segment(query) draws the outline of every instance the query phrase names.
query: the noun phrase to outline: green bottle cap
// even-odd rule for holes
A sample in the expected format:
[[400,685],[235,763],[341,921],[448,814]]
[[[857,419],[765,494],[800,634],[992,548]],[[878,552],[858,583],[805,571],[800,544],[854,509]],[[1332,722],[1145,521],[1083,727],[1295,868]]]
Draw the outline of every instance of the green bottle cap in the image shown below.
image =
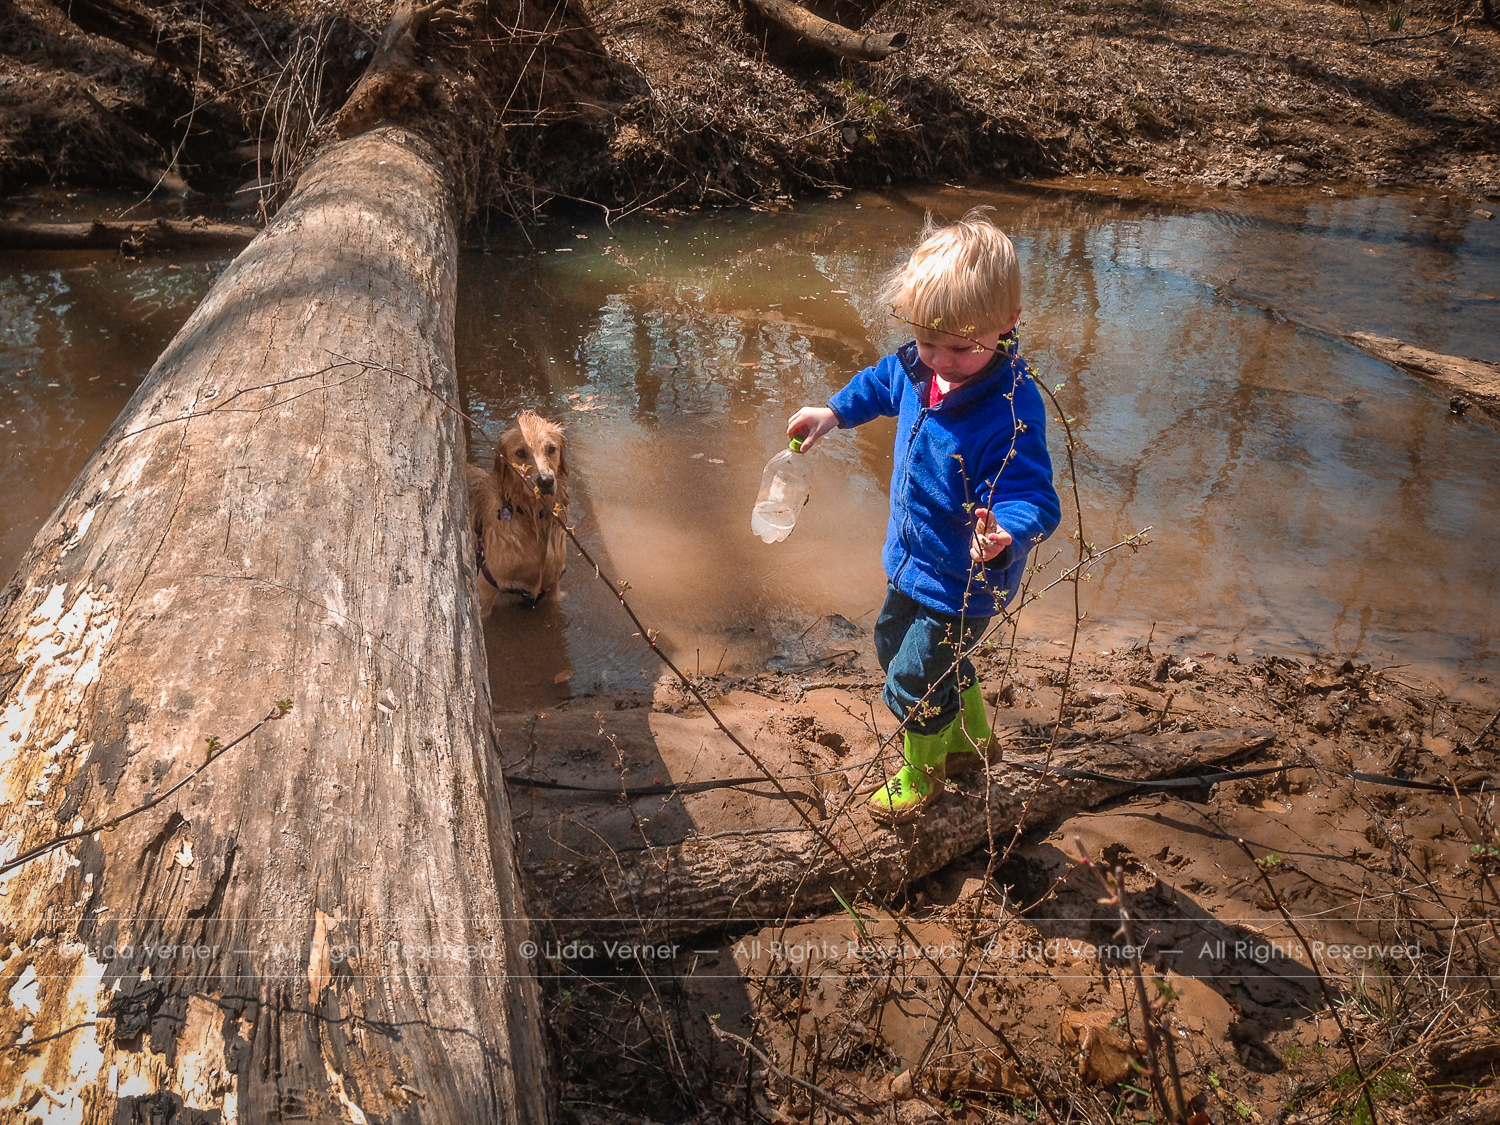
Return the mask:
[[793,437],[789,443],[789,449],[795,452],[801,452],[804,440],[802,437]]

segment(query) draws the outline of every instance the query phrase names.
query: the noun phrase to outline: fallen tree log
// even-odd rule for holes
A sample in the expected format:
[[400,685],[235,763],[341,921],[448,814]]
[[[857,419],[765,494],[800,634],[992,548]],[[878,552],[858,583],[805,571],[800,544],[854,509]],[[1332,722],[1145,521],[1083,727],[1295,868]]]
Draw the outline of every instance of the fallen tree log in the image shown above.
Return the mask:
[[[0,1104],[55,1121],[232,1121],[545,1122],[551,1099],[535,983],[515,949],[525,930],[505,792],[495,767],[481,632],[468,590],[462,435],[440,398],[454,399],[455,232],[443,169],[427,144],[406,130],[384,126],[320,156],[268,228],[236,259],[168,347],[38,536],[0,605],[0,860],[97,822],[107,826],[0,875],[0,1042]],[[281,700],[291,707],[162,803],[132,816]],[[337,355],[375,358],[405,372],[340,363]]]
[[865,61],[881,61],[907,45],[908,37],[904,32],[863,34],[827,20],[788,0],[750,0],[754,7],[762,14],[810,43],[842,56]]
[[1356,332],[1346,337],[1351,343],[1377,358],[1434,382],[1463,400],[1463,405],[1454,405],[1455,413],[1466,413],[1469,408],[1474,408],[1474,415],[1493,425],[1500,425],[1500,364],[1471,358],[1447,355],[1422,349],[1398,339]]
[[155,220],[120,222],[97,221],[76,223],[0,222],[0,251],[31,250],[126,250],[130,252],[196,249],[223,250],[244,248],[260,231],[252,226],[191,220]]
[[[642,795],[640,818],[633,812],[632,839],[606,838],[607,829],[595,824],[589,833],[606,845],[581,855],[577,840],[562,840],[573,854],[561,859],[546,853],[547,843],[560,839],[563,792],[536,821],[548,840],[530,839],[522,858],[534,911],[568,941],[585,934],[638,935],[647,942],[669,941],[736,924],[775,921],[837,903],[836,891],[851,902],[856,895],[887,896],[992,839],[1005,846],[1025,807],[1027,829],[1037,829],[1132,790],[1137,782],[1173,777],[1269,744],[1274,734],[1265,729],[1131,737],[1118,743],[1085,745],[1058,752],[1052,766],[1087,769],[1132,779],[1125,782],[1040,778],[1036,771],[1008,761],[963,778],[916,823],[893,830],[876,826],[866,813],[864,795],[821,795],[804,781],[785,783],[818,831],[789,816],[768,785],[743,784],[740,789],[757,793],[767,813],[741,815],[742,827],[699,835],[672,815],[670,795]],[[541,719],[527,724],[532,738],[568,747],[563,753],[576,760],[577,746],[557,742]],[[612,755],[622,753],[606,721],[595,719],[599,740]],[[713,761],[716,747],[702,740],[702,757]]]

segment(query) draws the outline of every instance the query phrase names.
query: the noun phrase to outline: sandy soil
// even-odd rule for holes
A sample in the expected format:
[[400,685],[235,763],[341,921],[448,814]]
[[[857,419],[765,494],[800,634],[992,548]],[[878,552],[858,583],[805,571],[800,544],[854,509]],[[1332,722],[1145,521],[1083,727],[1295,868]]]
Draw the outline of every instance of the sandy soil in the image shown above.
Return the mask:
[[[1288,771],[1204,788],[1143,790],[1047,824],[1033,824],[1007,857],[1012,831],[882,903],[850,893],[850,909],[700,934],[670,955],[566,949],[578,933],[542,928],[572,1121],[804,1121],[836,1099],[868,1121],[1047,1119],[1027,1078],[1060,1115],[1097,1121],[1147,1119],[1141,1019],[1127,943],[1100,880],[1113,868],[1122,880],[1147,991],[1174,1040],[1185,1099],[1212,1122],[1357,1119],[1357,1079],[1310,962],[1320,967],[1388,1120],[1432,1120],[1484,1098],[1499,1074],[1495,949],[1494,822],[1477,799],[1353,780],[1339,769],[1476,789],[1497,775],[1496,685],[1477,683],[1447,690],[1347,661],[1163,651],[1141,644],[1127,651],[1082,654],[1069,675],[1065,651],[987,654],[981,672],[1006,740],[1049,737],[1065,682],[1069,698],[1058,744],[1107,740],[1130,732],[1272,727],[1275,743],[1235,768],[1285,764]],[[891,728],[864,641],[829,637],[828,660],[792,673],[706,680],[703,687],[729,724],[779,771],[853,774]],[[709,717],[676,685],[664,680],[650,697],[586,696],[543,715],[499,715],[509,773],[566,771],[607,788],[610,764],[589,759],[580,730],[600,735],[617,751],[616,787],[666,782],[712,758],[704,776],[755,774],[747,761],[720,760]],[[798,815],[762,785],[697,794],[692,804],[657,793],[540,813],[535,789],[511,790],[526,849],[583,849],[588,834],[710,833],[795,822]],[[713,1031],[713,1026],[755,1042],[775,1066],[823,1090],[810,1096]],[[1296,921],[1301,938],[1281,916],[1270,887]],[[614,941],[650,930],[621,922]]]

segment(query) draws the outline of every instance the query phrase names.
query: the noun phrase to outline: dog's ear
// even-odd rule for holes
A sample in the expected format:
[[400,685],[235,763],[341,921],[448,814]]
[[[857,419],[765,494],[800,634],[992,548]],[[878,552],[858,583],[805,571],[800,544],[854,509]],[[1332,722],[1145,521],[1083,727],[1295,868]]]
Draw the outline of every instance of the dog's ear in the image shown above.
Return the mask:
[[567,458],[568,438],[560,425],[557,430],[558,455],[557,470],[557,476],[564,479],[568,477],[569,471]]

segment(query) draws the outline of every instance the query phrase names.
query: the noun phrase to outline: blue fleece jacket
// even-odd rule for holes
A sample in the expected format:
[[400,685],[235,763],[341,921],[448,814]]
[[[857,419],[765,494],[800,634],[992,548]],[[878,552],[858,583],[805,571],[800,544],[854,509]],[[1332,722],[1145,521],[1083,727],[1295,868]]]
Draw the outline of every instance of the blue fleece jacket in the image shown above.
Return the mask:
[[[1055,531],[1061,515],[1045,438],[1045,407],[1013,335],[1005,338],[993,361],[973,379],[953,389],[934,408],[927,407],[932,370],[920,361],[914,340],[857,375],[827,402],[844,428],[856,427],[880,415],[899,418],[889,496],[891,513],[881,560],[891,584],[918,602],[941,613],[988,618],[1017,594],[1031,548]],[[986,566],[972,563],[968,554],[974,526],[970,506],[991,508],[998,524],[1012,535],[1014,543]]]

